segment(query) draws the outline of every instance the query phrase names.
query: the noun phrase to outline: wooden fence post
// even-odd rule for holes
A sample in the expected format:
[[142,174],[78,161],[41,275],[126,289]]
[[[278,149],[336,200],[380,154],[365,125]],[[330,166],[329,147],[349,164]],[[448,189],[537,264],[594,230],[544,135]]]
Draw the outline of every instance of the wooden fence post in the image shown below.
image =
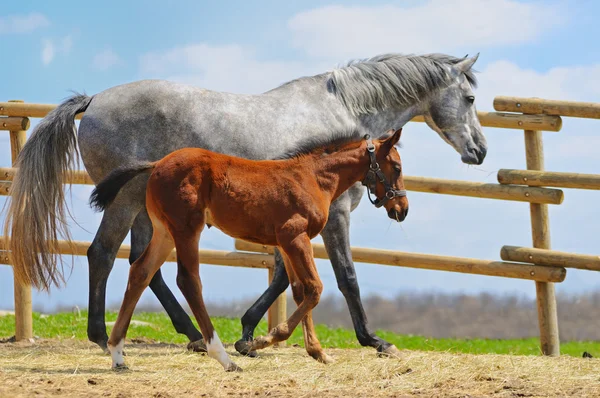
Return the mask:
[[[14,285],[15,329],[15,337],[16,341],[27,340],[29,341],[33,339],[32,300],[32,292],[30,286],[23,286],[18,284],[15,279]],[[13,167],[21,150],[25,144],[26,138],[26,130],[10,131],[11,158]],[[22,103],[22,100],[12,100],[11,102],[17,102]]]
[[[540,341],[542,354],[552,356],[560,356],[560,350],[559,334],[554,284],[549,282],[536,282],[536,288],[538,317],[540,332]],[[543,249],[551,249],[551,241],[548,208],[548,204],[530,203],[530,210],[533,247]],[[525,143],[527,167],[528,170],[544,170],[543,140],[541,131],[529,130],[525,130]]]
[[[275,301],[269,309],[268,312],[268,329],[269,331],[276,326],[281,323],[285,321],[287,317],[287,300],[286,291],[284,291]],[[274,276],[274,267],[268,267],[268,281],[270,285],[272,281]],[[284,346],[287,342],[281,342],[274,345],[276,346]]]

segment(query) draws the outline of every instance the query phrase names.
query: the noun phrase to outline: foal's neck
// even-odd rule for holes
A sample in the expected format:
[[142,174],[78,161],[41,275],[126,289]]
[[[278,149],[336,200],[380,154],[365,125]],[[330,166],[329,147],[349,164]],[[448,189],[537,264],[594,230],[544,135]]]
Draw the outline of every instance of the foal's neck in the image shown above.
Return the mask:
[[322,191],[328,193],[331,197],[331,201],[335,200],[344,192],[357,182],[363,180],[368,170],[370,162],[366,147],[363,142],[357,148],[345,149],[330,154],[320,155],[315,155],[312,161],[315,177]]

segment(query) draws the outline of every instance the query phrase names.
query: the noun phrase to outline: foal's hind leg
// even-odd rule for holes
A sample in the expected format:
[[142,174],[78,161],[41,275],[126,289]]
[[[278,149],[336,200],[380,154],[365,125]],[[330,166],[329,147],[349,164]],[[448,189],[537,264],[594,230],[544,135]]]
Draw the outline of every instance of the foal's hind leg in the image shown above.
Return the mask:
[[178,270],[177,277],[177,284],[184,295],[198,323],[206,341],[208,355],[216,360],[223,366],[226,371],[239,371],[243,370],[233,362],[225,350],[212,324],[204,303],[202,293],[202,286],[199,274],[199,267],[198,246],[199,234],[194,232],[179,235],[175,237],[175,241],[177,253]]
[[[183,309],[165,282],[159,269],[155,274],[151,281],[149,286],[152,290],[169,316],[175,329],[178,333],[186,335],[190,341],[187,349],[199,352],[206,352],[206,347],[202,339],[201,333],[196,329],[189,316]],[[131,265],[140,256],[149,243],[152,236],[152,224],[145,208],[138,214],[131,230],[131,252],[129,260]]]
[[[286,321],[272,329],[267,336],[256,338],[252,343],[252,349],[261,349],[281,341],[287,340],[293,331],[303,319],[318,303],[323,287],[318,275],[314,261],[310,239],[306,233],[294,236],[287,235],[279,238],[281,248],[288,257],[293,270],[288,270],[288,278],[293,273],[303,286],[304,299],[293,314]],[[307,326],[312,328],[312,321]]]
[[[316,335],[312,317],[312,310],[309,310],[302,320],[303,333],[304,337],[305,347],[309,355],[320,362],[327,363],[331,363],[335,361],[324,352]],[[290,270],[289,278],[292,289],[294,300],[298,306],[304,301],[304,286],[296,276],[289,259],[284,253],[283,257],[289,266],[285,267]]]
[[130,268],[128,283],[123,302],[120,309],[119,314],[108,341],[108,348],[112,356],[112,368],[124,368],[123,351],[124,340],[136,305],[143,292],[150,282],[156,272],[165,261],[172,250],[174,246],[172,239],[169,233],[160,224],[153,230],[153,236],[148,246],[141,255]]

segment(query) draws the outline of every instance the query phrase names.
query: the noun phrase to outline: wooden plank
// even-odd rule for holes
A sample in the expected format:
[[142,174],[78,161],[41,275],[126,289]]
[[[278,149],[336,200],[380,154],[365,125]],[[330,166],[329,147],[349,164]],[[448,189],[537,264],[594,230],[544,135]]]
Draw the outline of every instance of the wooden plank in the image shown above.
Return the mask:
[[[274,267],[274,260],[273,256],[264,254],[232,252],[226,251],[201,249],[199,252],[199,259],[200,263],[205,264],[265,269]],[[90,242],[74,241],[72,246],[65,241],[58,241],[60,254],[67,255],[76,255],[85,256],[90,245]],[[117,258],[128,259],[130,252],[130,245],[122,245],[117,253]],[[176,252],[174,249],[166,261],[171,262],[176,262]],[[0,250],[6,250],[2,241],[3,240],[0,236]],[[10,262],[10,254],[9,258],[7,262]]]
[[[518,129],[533,128],[545,131],[560,131],[562,124],[561,118],[556,116],[540,115],[524,115],[496,112],[489,112],[479,111],[478,115],[480,122],[483,127]],[[5,103],[0,102],[0,116],[9,116],[32,117],[40,118],[46,116],[48,112],[56,108],[56,104],[30,104],[32,103],[20,104]],[[424,122],[424,118],[420,116],[412,119],[413,122]],[[81,119],[83,113],[76,115],[76,119]]]
[[[93,181],[89,175],[86,171],[75,170],[65,175],[65,184],[76,184],[91,185],[95,185]],[[13,181],[13,180],[18,169],[16,168],[0,167],[0,180],[7,181]]]
[[[575,101],[550,100],[546,99],[502,96],[499,96],[494,98],[493,106],[496,111],[527,113],[530,114],[540,114],[571,117],[600,119],[600,103],[583,102]],[[542,129],[534,129],[535,130],[544,130]]]
[[530,170],[500,169],[497,175],[498,182],[502,184],[514,184],[541,187],[573,188],[578,189],[600,190],[600,174],[588,174],[565,172],[554,172]]
[[553,204],[557,205],[562,203],[564,199],[564,195],[562,191],[553,189],[503,185],[499,184],[482,183],[434,178],[405,176],[404,179],[406,189],[411,191],[442,194],[483,198],[491,199],[517,201],[535,203]]
[[502,260],[528,263],[546,266],[556,266],[568,268],[573,268],[585,270],[600,271],[600,256],[594,255],[587,255],[551,250],[526,247],[512,246],[506,245],[501,248],[501,256]]
[[30,126],[30,122],[29,118],[25,117],[0,117],[0,130],[15,131],[22,131],[27,130]]
[[[467,258],[395,251],[375,249],[351,247],[353,261],[357,262],[425,269],[493,276],[541,281],[562,282],[566,275],[566,269],[559,267],[548,267],[525,264]],[[236,250],[251,252],[273,253],[273,247],[247,242],[239,239],[234,242]],[[313,244],[314,258],[328,259],[324,244]]]
[[[538,314],[538,319],[540,330],[540,339],[542,354],[550,356],[560,356],[560,346],[555,293],[554,284],[541,281],[536,281],[536,291]],[[533,247],[543,249],[551,249],[549,216],[548,215],[548,207],[546,204],[534,203],[530,203],[530,210]],[[527,169],[540,171],[544,170],[544,161],[542,131],[525,130],[525,144]]]

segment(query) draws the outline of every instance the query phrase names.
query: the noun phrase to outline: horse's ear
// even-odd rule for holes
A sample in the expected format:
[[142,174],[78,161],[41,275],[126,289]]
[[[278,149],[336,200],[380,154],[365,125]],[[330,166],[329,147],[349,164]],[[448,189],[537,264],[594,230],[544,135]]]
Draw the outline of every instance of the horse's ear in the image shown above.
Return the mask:
[[470,58],[465,58],[459,62],[455,64],[455,66],[459,71],[466,72],[471,69],[474,64],[477,60],[479,56],[478,52],[476,55]]

